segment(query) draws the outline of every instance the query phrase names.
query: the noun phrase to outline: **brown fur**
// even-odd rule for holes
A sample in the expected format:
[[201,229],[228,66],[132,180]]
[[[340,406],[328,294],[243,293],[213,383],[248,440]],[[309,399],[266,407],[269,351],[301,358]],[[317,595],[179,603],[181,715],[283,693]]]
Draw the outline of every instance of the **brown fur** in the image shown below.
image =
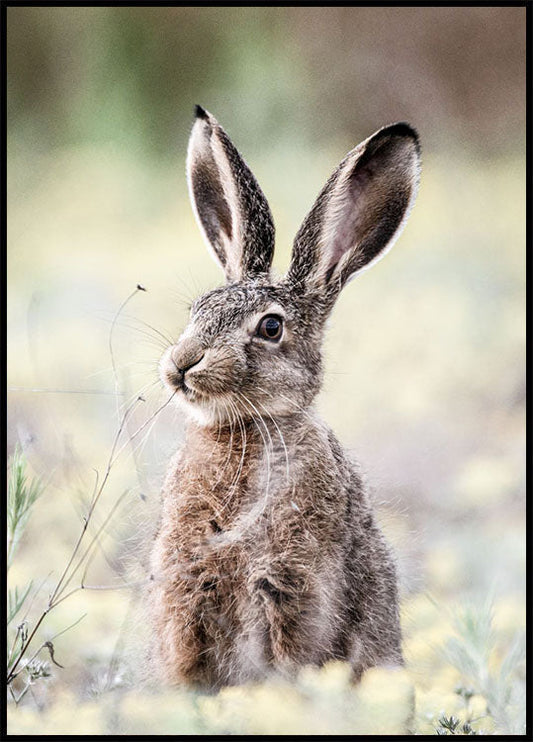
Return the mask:
[[[349,153],[327,183],[297,235],[288,276],[274,282],[270,274],[274,230],[270,212],[259,186],[215,118],[198,108],[188,159],[190,192],[200,226],[226,276],[228,284],[204,295],[193,304],[189,325],[179,341],[166,352],[161,362],[161,378],[195,420],[188,427],[185,444],[170,466],[164,487],[161,519],[152,554],[152,581],[149,600],[159,674],[169,683],[189,683],[209,689],[259,679],[273,672],[292,674],[305,664],[320,665],[333,658],[350,661],[356,680],[368,666],[402,663],[396,572],[393,559],[380,532],[356,465],[350,461],[331,431],[317,418],[312,405],[322,380],[321,346],[327,317],[342,286],[386,251],[399,233],[415,195],[418,172],[418,139],[406,123],[384,128]],[[262,323],[273,316],[281,329],[275,340],[261,333]]]
[[[401,661],[394,566],[374,522],[370,505],[358,477],[350,468],[332,434],[316,420],[300,415],[296,421],[293,416],[280,430],[287,448],[288,472],[279,434],[271,423],[269,432],[274,444],[270,454],[279,464],[269,477],[277,483],[264,497],[267,466],[263,441],[258,428],[249,423],[244,430],[194,426],[189,430],[184,452],[172,464],[164,488],[163,515],[153,555],[153,609],[158,616],[156,628],[166,679],[175,682],[191,682],[210,687],[262,678],[272,666],[289,672],[306,663],[319,664],[332,657],[352,660],[357,674],[375,663]],[[354,577],[365,590],[356,616],[355,606],[345,604]],[[356,571],[349,563],[356,543],[357,553]],[[364,634],[369,638],[364,645],[357,636]],[[379,559],[379,572],[372,566]],[[228,482],[237,484],[228,490]]]

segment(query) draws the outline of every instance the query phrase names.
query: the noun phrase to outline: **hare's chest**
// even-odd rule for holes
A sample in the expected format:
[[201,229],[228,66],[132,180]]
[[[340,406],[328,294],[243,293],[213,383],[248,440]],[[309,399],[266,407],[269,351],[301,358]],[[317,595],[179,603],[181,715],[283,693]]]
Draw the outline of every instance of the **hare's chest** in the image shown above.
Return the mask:
[[274,573],[288,546],[278,543],[280,523],[269,504],[257,499],[246,488],[235,488],[231,501],[223,497],[205,497],[193,492],[183,493],[175,512],[175,532],[172,541],[178,548],[176,556],[180,575],[184,576],[181,588],[188,593],[203,593],[201,604],[209,602],[228,618],[238,619],[239,613],[247,613],[257,601],[259,587],[265,588],[270,575]]
[[209,490],[183,486],[183,481],[180,496],[166,501],[163,523],[154,552],[153,569],[165,631],[175,628],[175,643],[184,675],[209,674],[209,683],[230,682],[245,682],[261,676],[265,669],[273,664],[289,665],[295,657],[309,653],[310,661],[320,660],[313,647],[328,647],[330,622],[327,617],[337,613],[336,604],[320,576],[324,558],[313,529],[309,527],[302,493],[277,491],[267,498],[256,496],[250,488],[236,487],[229,498],[215,487]]

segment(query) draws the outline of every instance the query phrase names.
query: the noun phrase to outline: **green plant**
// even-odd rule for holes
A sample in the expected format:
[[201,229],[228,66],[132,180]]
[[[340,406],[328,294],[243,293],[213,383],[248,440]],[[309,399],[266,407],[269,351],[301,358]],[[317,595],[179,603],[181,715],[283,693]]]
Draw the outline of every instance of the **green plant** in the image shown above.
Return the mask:
[[[87,573],[95,553],[100,544],[100,538],[129,490],[122,492],[91,535],[89,530],[94,514],[108,483],[111,472],[118,458],[157,415],[170,399],[152,415],[124,442],[122,438],[127,429],[127,423],[133,411],[144,398],[138,395],[126,407],[121,417],[102,478],[97,471],[95,483],[88,507],[82,519],[81,529],[66,564],[48,595],[48,599],[36,620],[30,622],[28,615],[33,603],[44,583],[33,589],[33,580],[24,588],[15,587],[8,592],[8,627],[12,626],[8,638],[7,684],[13,700],[18,704],[35,681],[50,676],[50,664],[39,659],[40,652],[47,650],[50,662],[59,667],[63,667],[55,658],[53,640],[78,624],[84,616],[80,617],[66,628],[41,643],[28,659],[38,631],[49,613],[61,603],[80,590],[111,590],[132,586],[126,582],[118,585],[103,586],[88,585],[86,581]],[[33,506],[43,490],[43,484],[39,478],[28,479],[26,458],[17,446],[9,464],[10,472],[8,490],[8,569],[12,562]],[[109,347],[116,380],[116,372],[112,344],[112,332],[120,313],[132,297],[140,291],[145,291],[144,287],[138,285],[120,306],[113,321],[109,338]],[[22,620],[13,628],[15,618],[26,608]],[[72,585],[77,577],[80,584]]]
[[[455,636],[449,638],[444,648],[444,659],[459,672],[464,681],[454,690],[463,699],[465,707],[465,718],[462,728],[454,717],[440,717],[437,733],[470,734],[481,733],[472,726],[482,719],[492,720],[496,733],[511,734],[525,734],[525,638],[522,632],[517,632],[507,647],[494,629],[492,599],[488,598],[482,605],[466,604],[454,617]],[[476,695],[482,696],[485,703],[485,713],[473,719],[469,701]]]
[[455,735],[459,734],[466,735],[477,735],[483,733],[474,730],[468,721],[462,722],[456,717],[452,716],[448,717],[444,715],[438,719],[438,727],[436,727],[436,735],[445,735],[450,734]]
[[[7,500],[7,571],[12,565],[16,551],[22,537],[33,507],[43,490],[43,485],[39,477],[28,481],[26,457],[18,445],[9,461],[9,474]],[[28,638],[27,611],[25,616],[15,628],[13,637],[11,640],[12,624],[24,606],[28,606],[28,600],[34,581],[30,581],[22,590],[17,586],[8,589],[8,612],[7,616],[8,638],[8,655],[7,660],[8,668],[18,662]],[[47,663],[34,663],[26,665],[26,682],[17,697],[12,686],[8,683],[12,696],[16,702],[20,701],[34,681],[39,677],[47,677],[49,673]]]
[[7,520],[8,543],[7,556],[7,565],[8,571],[12,564],[15,552],[28,520],[32,508],[43,489],[43,484],[39,478],[33,479],[28,483],[28,479],[26,470],[27,464],[26,459],[21,449],[17,445],[10,461],[10,473],[8,485]]

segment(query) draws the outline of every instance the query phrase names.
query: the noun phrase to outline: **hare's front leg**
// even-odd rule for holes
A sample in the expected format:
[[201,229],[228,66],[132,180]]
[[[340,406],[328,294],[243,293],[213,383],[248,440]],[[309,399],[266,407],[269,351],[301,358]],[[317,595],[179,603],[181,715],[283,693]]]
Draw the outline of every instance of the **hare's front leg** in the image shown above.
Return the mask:
[[335,614],[334,606],[335,600],[330,590],[324,589],[316,578],[310,579],[309,572],[305,573],[295,565],[287,565],[266,571],[257,570],[250,577],[249,588],[253,593],[256,600],[261,604],[267,626],[267,644],[265,653],[268,660],[279,669],[291,672],[305,664],[320,664],[330,655],[334,639],[333,635],[334,631],[329,617]]
[[198,591],[191,588],[186,580],[180,576],[181,569],[176,559],[176,549],[164,549],[163,539],[159,539],[154,557],[152,558],[153,580],[151,591],[151,609],[157,644],[154,649],[160,661],[162,673],[168,682],[200,682],[204,680],[205,670],[202,661],[202,654],[205,650],[205,638],[202,634],[199,618],[202,614],[202,600],[204,596]]
[[[200,540],[186,546],[183,528],[163,527],[157,537],[152,555],[151,612],[158,645],[155,649],[160,658],[163,674],[169,683],[186,683],[211,687],[218,685],[229,672],[219,657],[227,655],[232,623],[232,610],[225,605],[223,590],[231,592],[232,584],[228,577],[221,574],[220,562]],[[228,556],[224,563],[226,570],[232,573],[231,560]]]

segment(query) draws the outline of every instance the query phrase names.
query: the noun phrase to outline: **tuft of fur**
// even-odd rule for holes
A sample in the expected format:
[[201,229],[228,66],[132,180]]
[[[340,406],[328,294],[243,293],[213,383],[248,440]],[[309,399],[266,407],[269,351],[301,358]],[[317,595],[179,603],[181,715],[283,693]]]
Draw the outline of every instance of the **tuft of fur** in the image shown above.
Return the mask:
[[[320,665],[333,658],[350,661],[356,681],[369,666],[402,663],[395,561],[380,531],[356,466],[312,407],[322,381],[321,347],[326,319],[343,285],[387,251],[401,230],[416,193],[419,170],[419,138],[407,123],[385,127],[350,152],[331,176],[296,236],[291,264],[287,275],[276,281],[269,275],[275,234],[268,204],[248,167],[214,117],[198,106],[188,152],[188,180],[195,213],[206,242],[226,275],[226,285],[204,294],[193,304],[189,325],[177,343],[168,349],[161,360],[161,377],[190,416],[185,443],[170,464],[163,490],[161,518],[151,557],[152,579],[149,600],[157,668],[163,681],[213,688],[260,679],[273,672],[291,675],[305,664]],[[281,326],[281,334],[273,339],[260,330],[269,317]]]

